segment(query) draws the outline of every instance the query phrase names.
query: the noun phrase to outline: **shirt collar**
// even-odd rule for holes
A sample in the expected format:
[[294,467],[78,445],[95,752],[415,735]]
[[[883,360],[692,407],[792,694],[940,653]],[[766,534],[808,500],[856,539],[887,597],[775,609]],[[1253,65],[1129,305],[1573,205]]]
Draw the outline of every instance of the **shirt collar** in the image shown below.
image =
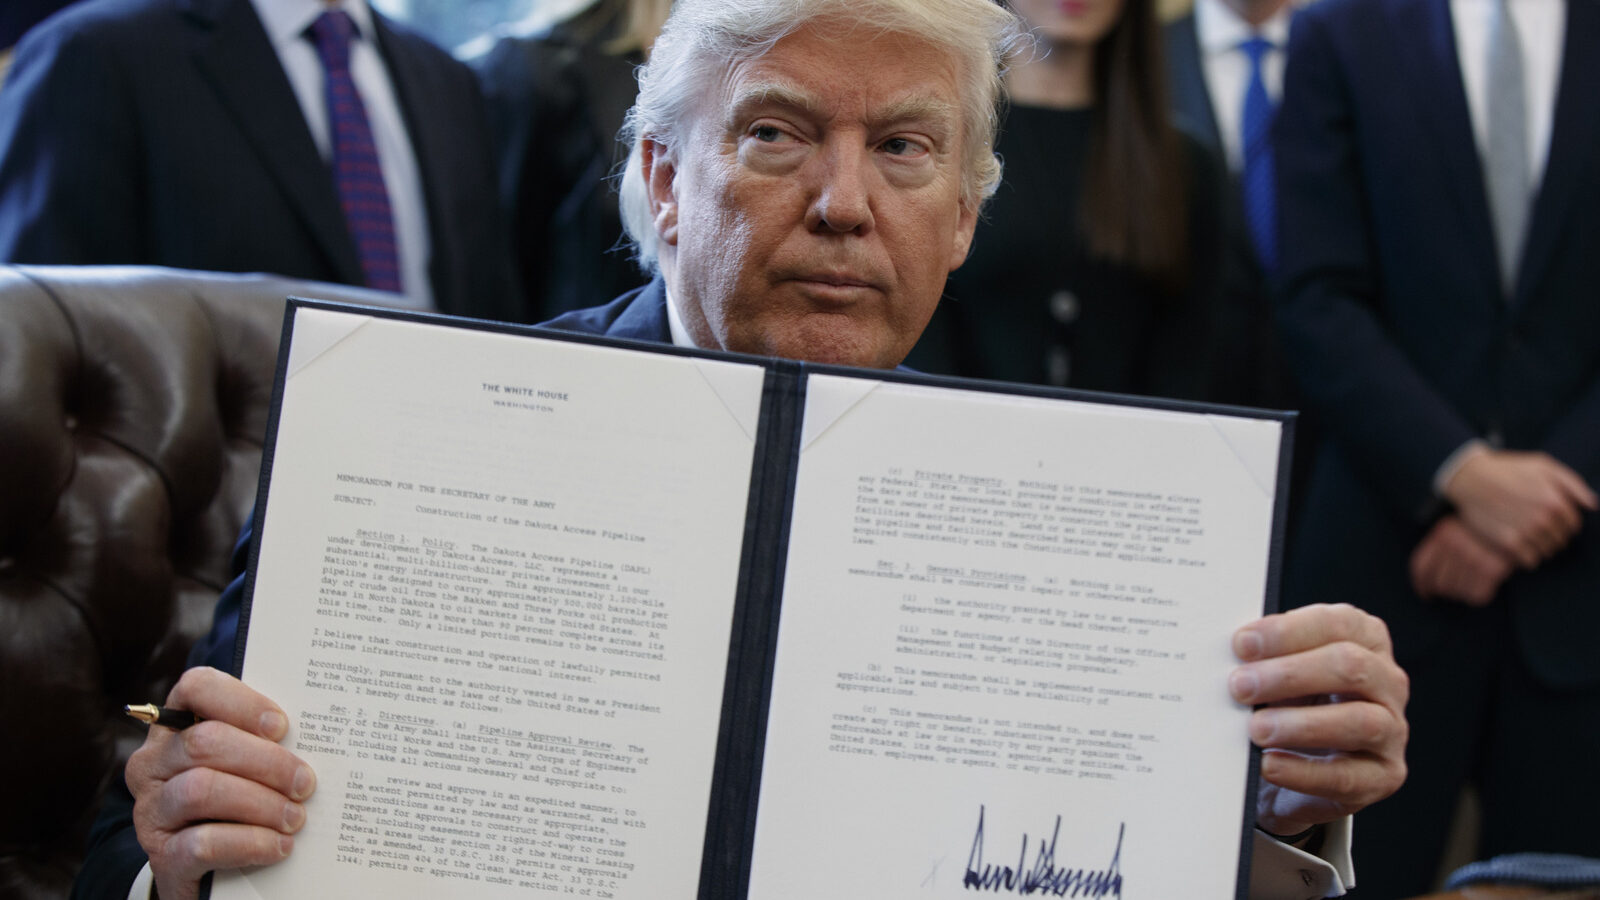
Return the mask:
[[350,15],[361,37],[370,41],[374,33],[373,15],[365,0],[344,0],[331,4],[318,0],[250,0],[268,35],[275,46],[284,46],[302,39],[310,26],[323,11],[330,9],[343,10]]
[[697,344],[684,325],[671,291],[666,286],[663,281],[663,290],[665,297],[669,329],[673,345],[682,348],[696,348]]
[[1194,10],[1198,41],[1203,53],[1212,55],[1236,51],[1243,41],[1258,35],[1265,38],[1280,50],[1286,47],[1293,10],[1300,4],[1295,0],[1287,3],[1258,29],[1252,29],[1234,10],[1221,0],[1194,0]]

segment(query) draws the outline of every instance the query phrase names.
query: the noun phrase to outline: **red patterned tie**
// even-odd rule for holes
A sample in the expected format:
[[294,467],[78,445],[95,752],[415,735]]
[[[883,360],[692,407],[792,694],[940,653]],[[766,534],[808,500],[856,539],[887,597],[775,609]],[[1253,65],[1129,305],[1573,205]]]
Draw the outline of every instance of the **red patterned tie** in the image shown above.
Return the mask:
[[402,290],[393,217],[371,128],[361,99],[349,71],[349,47],[357,29],[349,15],[342,11],[325,11],[310,26],[310,34],[316,46],[326,74],[326,95],[332,139],[335,181],[348,227],[356,244],[367,286],[396,293]]

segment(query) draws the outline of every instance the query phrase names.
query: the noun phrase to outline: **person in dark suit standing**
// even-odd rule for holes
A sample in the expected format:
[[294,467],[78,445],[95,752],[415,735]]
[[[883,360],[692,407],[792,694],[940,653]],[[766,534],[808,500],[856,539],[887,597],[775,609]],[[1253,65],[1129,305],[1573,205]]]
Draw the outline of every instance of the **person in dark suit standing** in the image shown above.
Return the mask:
[[86,0],[41,23],[22,41],[0,99],[0,260],[45,264],[147,264],[226,271],[256,271],[394,290],[414,306],[496,319],[514,313],[509,253],[496,209],[492,154],[480,95],[471,71],[428,42],[388,22],[357,0]]
[[648,279],[636,265],[624,236],[612,177],[626,157],[627,149],[617,138],[636,95],[635,68],[642,64],[668,12],[670,0],[594,0],[570,17],[529,34],[507,34],[472,63],[481,80],[498,153],[501,199],[508,215],[512,245],[529,321],[539,321],[645,284]]
[[1273,185],[1269,126],[1282,94],[1282,77],[1291,16],[1296,4],[1290,0],[1195,0],[1191,10],[1164,26],[1169,96],[1178,125],[1226,163],[1228,186],[1224,189],[1225,253],[1217,329],[1218,351],[1214,356],[1214,397],[1221,401],[1282,408],[1297,406],[1276,346],[1264,254],[1273,254]]
[[1432,879],[1460,787],[1475,780],[1484,803],[1481,855],[1533,850],[1595,855],[1594,801],[1600,798],[1600,770],[1583,762],[1600,754],[1600,603],[1600,537],[1591,487],[1600,477],[1600,111],[1600,4],[1588,0],[1324,0],[1297,13],[1276,144],[1281,206],[1282,289],[1279,313],[1285,344],[1308,402],[1324,421],[1328,437],[1313,470],[1305,519],[1286,573],[1285,595],[1305,601],[1348,597],[1387,620],[1412,683],[1410,781],[1398,794],[1364,814],[1355,834],[1365,893],[1377,898],[1424,894]]

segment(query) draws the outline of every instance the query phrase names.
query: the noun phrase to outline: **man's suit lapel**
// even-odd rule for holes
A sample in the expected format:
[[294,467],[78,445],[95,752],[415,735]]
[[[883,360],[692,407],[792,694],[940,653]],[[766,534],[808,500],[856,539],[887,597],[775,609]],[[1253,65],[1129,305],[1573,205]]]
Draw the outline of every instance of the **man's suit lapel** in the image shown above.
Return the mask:
[[[446,269],[454,236],[441,231],[446,206],[444,192],[451,183],[450,170],[453,162],[461,161],[459,155],[453,154],[455,136],[436,126],[449,118],[433,113],[447,109],[452,99],[439,94],[436,81],[424,78],[420,66],[413,64],[404,42],[396,37],[391,25],[374,8],[372,17],[377,35],[377,44],[392,84],[417,165],[429,226],[430,257],[429,274],[433,286],[449,284]],[[452,298],[435,296],[435,303],[448,313]]]
[[605,331],[605,336],[663,343],[671,343],[671,333],[666,308],[666,295],[662,279],[658,276],[640,290],[623,311]]
[[293,90],[265,31],[249,0],[177,0],[178,10],[199,27],[193,53],[194,62],[280,186],[327,257],[339,281],[360,285],[363,280],[360,262],[343,217],[329,169],[320,156]]
[[[1396,52],[1408,70],[1396,85],[1417,85],[1415,90],[1397,91],[1431,132],[1431,147],[1412,148],[1412,157],[1445,168],[1446,181],[1454,187],[1453,194],[1467,252],[1464,257],[1481,260],[1483,284],[1499,284],[1495,243],[1484,180],[1466,98],[1448,0],[1401,0],[1393,5]],[[1409,37],[1421,36],[1414,45]]]
[[1223,153],[1220,131],[1204,73],[1195,17],[1192,12],[1168,25],[1166,30],[1170,79],[1174,108],[1178,111],[1180,124],[1222,159]]
[[1600,152],[1600,114],[1595,111],[1600,93],[1600,0],[1568,0],[1562,68],[1554,114],[1549,156],[1531,214],[1515,294],[1516,308],[1523,309],[1549,264],[1565,219],[1570,215],[1585,169],[1593,168],[1595,155]]

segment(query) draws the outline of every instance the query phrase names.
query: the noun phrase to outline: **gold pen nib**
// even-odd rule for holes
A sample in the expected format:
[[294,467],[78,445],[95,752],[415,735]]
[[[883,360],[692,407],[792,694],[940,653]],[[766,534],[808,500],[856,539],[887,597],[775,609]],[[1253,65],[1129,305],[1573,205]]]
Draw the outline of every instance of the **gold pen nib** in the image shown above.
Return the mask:
[[160,715],[160,708],[153,704],[133,705],[125,705],[125,714],[147,724],[155,724]]
[[157,725],[176,730],[181,730],[192,726],[200,721],[200,717],[188,710],[161,707],[155,704],[146,704],[142,705],[127,705],[124,710],[128,715],[150,725]]

